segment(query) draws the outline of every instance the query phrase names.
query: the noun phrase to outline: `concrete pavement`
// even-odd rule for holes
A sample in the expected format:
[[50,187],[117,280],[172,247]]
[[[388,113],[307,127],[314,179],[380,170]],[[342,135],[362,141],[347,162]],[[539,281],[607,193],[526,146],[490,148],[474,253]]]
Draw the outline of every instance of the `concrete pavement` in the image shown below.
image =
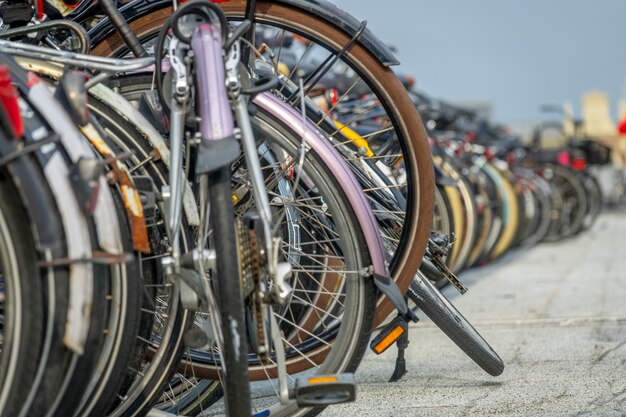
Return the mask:
[[462,297],[451,288],[444,292],[492,345],[506,363],[503,375],[494,378],[483,372],[431,323],[425,320],[411,327],[407,357],[408,373],[399,383],[387,383],[395,362],[395,347],[378,358],[370,352],[365,356],[357,376],[359,390],[357,402],[329,408],[322,414],[327,417],[375,416],[626,416],[626,214],[607,213],[601,216],[593,229],[571,240],[512,252],[493,265],[466,272],[460,277],[471,289]]

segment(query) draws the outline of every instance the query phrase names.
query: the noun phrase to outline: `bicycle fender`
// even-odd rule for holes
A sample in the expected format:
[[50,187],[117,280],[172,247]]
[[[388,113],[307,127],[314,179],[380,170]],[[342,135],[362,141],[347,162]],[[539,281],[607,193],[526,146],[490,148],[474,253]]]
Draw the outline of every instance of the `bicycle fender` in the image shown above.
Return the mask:
[[368,274],[373,276],[375,284],[383,294],[387,296],[394,305],[400,314],[411,320],[415,320],[415,315],[408,307],[401,292],[389,273],[386,258],[386,252],[381,239],[377,221],[365,196],[356,178],[339,153],[314,124],[307,120],[303,123],[302,116],[291,107],[271,94],[267,93],[261,93],[254,98],[253,103],[260,108],[270,113],[295,132],[302,132],[306,145],[315,150],[318,156],[323,159],[335,174],[335,178],[343,189],[350,204],[353,208],[358,221],[363,231],[372,262],[372,267]]
[[[44,173],[56,198],[65,231],[68,250],[69,260],[88,259],[92,257],[93,250],[88,230],[87,221],[75,198],[67,198],[74,193],[69,180],[69,169],[59,152],[54,152],[44,170]],[[90,323],[90,304],[93,297],[93,265],[88,262],[80,262],[72,265],[70,272],[70,286],[69,301],[63,340],[66,347],[79,355],[83,354]],[[43,83],[38,83],[30,89],[28,96],[32,103],[37,103],[37,110],[49,112],[42,117],[50,123],[52,112],[56,117],[69,119],[69,116],[59,111],[51,93]],[[60,125],[53,125],[57,130]],[[70,131],[70,135],[77,133]],[[66,136],[65,140],[72,140]]]
[[345,193],[350,205],[354,208],[355,214],[365,236],[366,242],[372,261],[372,274],[384,277],[389,275],[386,259],[386,253],[380,235],[377,222],[366,199],[356,179],[337,150],[328,141],[314,124],[307,120],[303,124],[302,116],[287,104],[269,93],[263,93],[256,96],[252,101],[256,106],[271,114],[278,120],[295,132],[303,132],[303,136],[307,146],[315,150],[318,155],[334,172],[335,178]]
[[394,305],[400,314],[400,315],[405,316],[409,315],[409,319],[414,320],[411,316],[412,311],[408,307],[404,298],[399,288],[391,278],[389,275],[385,276],[374,274],[374,281],[376,286]]
[[[301,11],[311,15],[318,19],[334,26],[352,38],[359,32],[362,22],[347,12],[326,0],[275,0],[275,2]],[[399,65],[399,61],[388,46],[376,37],[369,29],[365,28],[357,40],[363,47],[385,67]],[[171,0],[134,0],[120,8],[121,15],[129,22],[156,10],[171,6]],[[92,46],[97,44],[106,36],[114,30],[108,18],[104,18],[89,31]]]
[[[166,167],[169,169],[169,148],[162,136],[154,126],[138,111],[127,101],[109,88],[101,84],[98,84],[89,89],[90,100],[96,99],[104,103],[112,110],[135,126],[135,127],[154,148],[158,153]],[[19,63],[25,68],[34,72],[48,76],[57,79],[61,77],[63,71],[63,67],[53,63],[25,58],[19,58]],[[199,214],[196,202],[189,184],[185,181],[185,191],[183,197],[183,204],[184,210],[188,223],[193,226],[199,225]]]

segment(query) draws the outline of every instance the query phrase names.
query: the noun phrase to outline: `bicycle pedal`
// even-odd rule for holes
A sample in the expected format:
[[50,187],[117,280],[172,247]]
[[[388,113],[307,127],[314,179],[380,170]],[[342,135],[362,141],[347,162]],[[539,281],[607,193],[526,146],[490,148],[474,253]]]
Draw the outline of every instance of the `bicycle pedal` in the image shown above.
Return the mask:
[[298,406],[303,407],[325,406],[355,401],[356,397],[356,384],[353,373],[344,373],[343,374],[321,375],[297,378],[295,389],[290,391],[290,398],[296,400]]
[[408,326],[406,320],[402,317],[398,316],[383,328],[378,335],[374,338],[370,344],[370,348],[377,354],[381,354],[391,346],[404,334],[408,333]]
[[453,232],[449,235],[444,234],[433,231],[431,231],[430,236],[428,243],[427,250],[433,255],[445,257],[454,244],[456,240],[456,236]]

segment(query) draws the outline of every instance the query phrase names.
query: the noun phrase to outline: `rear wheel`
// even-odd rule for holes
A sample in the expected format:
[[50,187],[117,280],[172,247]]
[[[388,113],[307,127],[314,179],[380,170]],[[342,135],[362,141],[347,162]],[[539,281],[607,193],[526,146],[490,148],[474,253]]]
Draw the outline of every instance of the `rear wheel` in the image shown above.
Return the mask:
[[[401,82],[392,71],[384,66],[357,41],[336,64],[359,75],[355,82],[347,85],[346,90],[363,88],[375,97],[373,107],[364,108],[366,118],[382,105],[384,109],[382,119],[387,120],[383,126],[378,125],[368,135],[368,140],[379,137],[397,140],[399,153],[389,158],[402,164],[403,187],[407,203],[403,211],[397,235],[392,236],[389,242],[394,251],[391,261],[392,275],[401,290],[406,291],[421,261],[430,231],[434,196],[434,180],[430,150],[423,127],[416,109]],[[278,40],[287,32],[305,37],[310,43],[298,62],[312,49],[309,45],[317,45],[326,54],[336,54],[349,42],[350,37],[336,26],[326,23],[313,15],[272,1],[260,0],[256,2],[255,24],[274,29]],[[171,14],[170,7],[155,11],[128,23],[143,41],[154,38],[165,21]],[[92,48],[93,53],[99,55],[124,55],[127,50],[118,34],[113,33]],[[243,19],[247,1],[237,0],[219,4],[230,19],[239,20]],[[376,320],[379,324],[394,308],[390,302],[383,300],[377,312]],[[355,123],[364,118],[362,114],[359,118],[350,120]],[[273,53],[279,55],[277,47]],[[334,134],[341,133],[339,128]],[[395,169],[397,165],[389,167]]]

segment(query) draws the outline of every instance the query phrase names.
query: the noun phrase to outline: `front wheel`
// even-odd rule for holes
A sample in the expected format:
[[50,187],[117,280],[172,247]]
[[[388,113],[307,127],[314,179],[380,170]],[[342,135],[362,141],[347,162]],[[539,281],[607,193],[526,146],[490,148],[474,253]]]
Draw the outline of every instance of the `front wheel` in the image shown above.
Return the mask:
[[408,293],[410,299],[414,301],[418,308],[424,312],[446,335],[486,372],[493,376],[499,376],[504,371],[504,363],[493,349],[446,297],[442,295],[430,281],[418,272],[410,286]]
[[230,166],[208,174],[210,209],[210,219],[213,235],[212,241],[216,252],[216,265],[217,279],[214,286],[220,313],[222,338],[221,352],[222,368],[224,375],[220,375],[220,379],[223,383],[227,415],[234,416],[249,416],[251,408],[249,379],[247,355],[248,347],[244,317],[244,305],[241,287],[234,213],[232,195]]

